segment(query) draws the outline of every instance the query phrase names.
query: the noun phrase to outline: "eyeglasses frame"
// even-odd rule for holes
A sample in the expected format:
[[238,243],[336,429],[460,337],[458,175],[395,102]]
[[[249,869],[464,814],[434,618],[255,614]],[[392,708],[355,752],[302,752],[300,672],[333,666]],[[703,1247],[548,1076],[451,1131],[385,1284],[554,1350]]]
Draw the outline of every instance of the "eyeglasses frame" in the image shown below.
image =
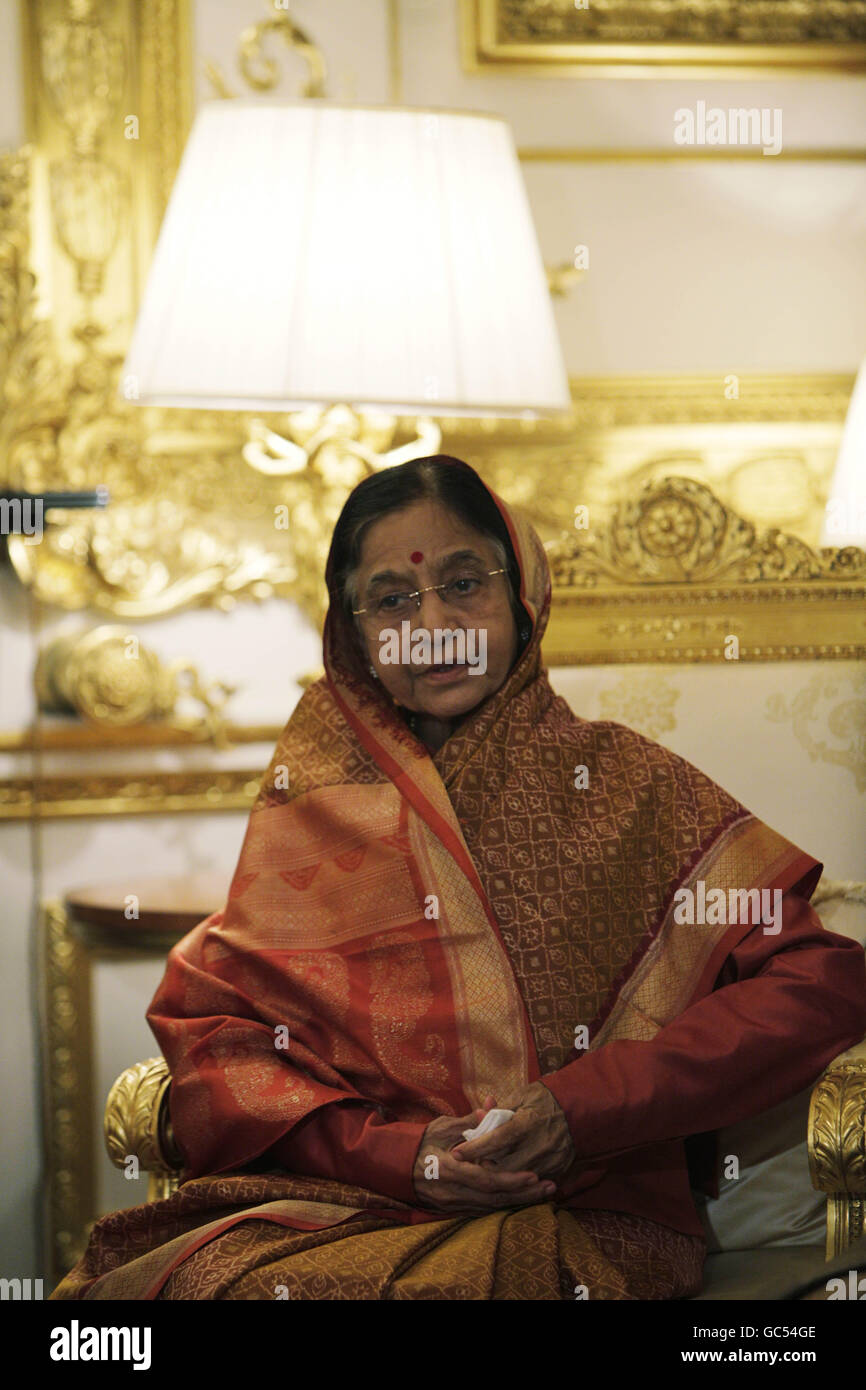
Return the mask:
[[[455,581],[453,579],[412,591],[406,591],[406,597],[416,599],[416,609],[420,612],[421,604],[421,596],[427,592],[440,591]],[[485,578],[507,573],[507,567],[485,572]],[[372,611],[368,606],[359,610],[352,610],[353,616],[359,616]],[[467,576],[457,576],[462,578]]]

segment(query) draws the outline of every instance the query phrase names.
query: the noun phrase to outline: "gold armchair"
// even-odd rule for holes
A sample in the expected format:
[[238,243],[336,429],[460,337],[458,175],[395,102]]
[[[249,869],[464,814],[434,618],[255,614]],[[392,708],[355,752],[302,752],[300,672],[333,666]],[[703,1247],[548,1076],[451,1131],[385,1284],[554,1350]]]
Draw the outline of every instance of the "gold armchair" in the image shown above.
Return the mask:
[[809,1111],[807,1135],[810,1177],[814,1188],[827,1196],[826,1259],[843,1251],[866,1232],[866,1080],[866,1044],[865,1040],[840,1054],[825,1069],[813,1087]]
[[[866,1038],[831,1061],[813,1085],[808,1120],[808,1147],[810,1179],[814,1188],[826,1194],[827,1206],[826,1256],[828,1260],[843,1251],[866,1231]],[[170,1195],[178,1186],[182,1160],[172,1132],[168,1101],[171,1078],[165,1058],[159,1057],[132,1065],[119,1076],[108,1096],[104,1120],[105,1141],[113,1164],[124,1169],[132,1159],[149,1175],[148,1201]]]
[[104,1117],[104,1134],[108,1154],[115,1166],[125,1170],[131,1158],[135,1160],[139,1169],[148,1174],[148,1202],[169,1196],[178,1186],[183,1159],[173,1137],[168,1101],[171,1079],[167,1063],[162,1056],[131,1065],[117,1078],[108,1095]]

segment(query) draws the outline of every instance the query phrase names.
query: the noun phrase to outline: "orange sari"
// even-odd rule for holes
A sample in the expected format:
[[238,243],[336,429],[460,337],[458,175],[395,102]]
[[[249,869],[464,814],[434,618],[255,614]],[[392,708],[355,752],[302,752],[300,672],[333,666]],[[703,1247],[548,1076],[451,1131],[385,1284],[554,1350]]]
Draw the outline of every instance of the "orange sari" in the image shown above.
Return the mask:
[[[762,1090],[761,1042],[744,1028],[745,1061],[729,1052],[729,1069],[704,1074],[704,1104],[693,1080],[660,1096],[663,1054],[652,1055],[709,998],[739,945],[753,953],[746,973],[766,972],[771,956],[796,954],[815,987],[820,1028],[805,1069],[813,1073],[863,1032],[862,997],[837,998],[843,971],[829,970],[821,992],[821,962],[858,969],[851,944],[822,930],[805,902],[822,868],[683,759],[620,724],[581,720],[549,686],[539,650],[550,606],[549,572],[541,542],[501,504],[522,574],[522,602],[533,621],[532,639],[503,686],[433,755],[416,738],[356,657],[345,620],[333,604],[325,628],[325,677],[304,693],[279,742],[252,812],[227,904],[175,946],[147,1017],[171,1067],[171,1120],[187,1166],[174,1197],[98,1220],[85,1255],[53,1298],[673,1298],[697,1292],[705,1246],[690,1191],[686,1136],[744,1117],[808,1084],[799,1061]],[[569,1115],[578,1157],[551,1202],[523,1209],[444,1216],[418,1203],[411,1174],[424,1126],[437,1115],[465,1115],[492,1091],[500,1104],[541,1078]],[[753,924],[677,925],[674,893],[701,880],[710,887],[766,888],[786,894],[785,929],[774,939]],[[778,982],[771,1025],[783,1058],[806,1015]],[[707,1015],[703,1041],[687,1039],[683,1055],[722,1049],[718,1020]],[[351,1111],[365,1127],[355,1151],[336,1129]],[[588,1047],[575,1052],[579,1027],[588,1029]],[[694,1124],[681,1111],[692,1096]],[[828,993],[837,1015],[828,1026]]]

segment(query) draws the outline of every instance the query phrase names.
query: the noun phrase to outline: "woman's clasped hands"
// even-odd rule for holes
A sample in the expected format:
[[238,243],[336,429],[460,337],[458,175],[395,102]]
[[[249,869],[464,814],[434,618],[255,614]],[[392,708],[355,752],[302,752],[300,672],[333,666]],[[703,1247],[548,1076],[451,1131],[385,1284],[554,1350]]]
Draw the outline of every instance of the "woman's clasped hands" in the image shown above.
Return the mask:
[[566,1117],[550,1091],[538,1081],[527,1087],[517,1098],[502,1104],[516,1113],[492,1132],[470,1141],[463,1140],[463,1131],[476,1126],[487,1112],[498,1104],[493,1096],[488,1094],[482,1107],[463,1117],[441,1116],[431,1122],[424,1131],[413,1171],[414,1188],[422,1205],[446,1212],[465,1210],[490,1210],[527,1205],[550,1200],[556,1192],[556,1179],[567,1171],[576,1157]]

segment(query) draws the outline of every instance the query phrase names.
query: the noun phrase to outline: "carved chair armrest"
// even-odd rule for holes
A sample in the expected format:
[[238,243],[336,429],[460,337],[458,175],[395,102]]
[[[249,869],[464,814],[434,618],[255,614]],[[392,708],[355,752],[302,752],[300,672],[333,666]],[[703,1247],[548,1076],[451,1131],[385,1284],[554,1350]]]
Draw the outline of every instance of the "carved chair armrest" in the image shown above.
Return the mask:
[[864,1232],[866,1211],[866,1040],[838,1055],[824,1070],[812,1089],[808,1125],[808,1150],[810,1174],[813,1187],[827,1194],[827,1259],[831,1258],[845,1249]]
[[177,1186],[183,1160],[172,1133],[168,1099],[171,1078],[166,1060],[161,1057],[134,1064],[117,1078],[108,1095],[104,1117],[104,1135],[109,1156],[115,1165],[127,1171],[131,1159],[136,1160],[137,1168],[149,1174],[148,1201],[169,1195]]

